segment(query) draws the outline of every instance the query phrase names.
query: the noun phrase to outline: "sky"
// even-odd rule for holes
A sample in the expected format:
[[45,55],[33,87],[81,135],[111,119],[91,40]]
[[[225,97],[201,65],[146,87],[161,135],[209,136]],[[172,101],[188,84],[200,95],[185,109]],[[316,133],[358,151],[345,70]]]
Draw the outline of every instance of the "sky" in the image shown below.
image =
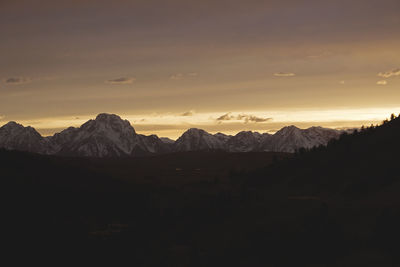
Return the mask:
[[273,132],[284,126],[293,124],[301,128],[320,126],[335,128],[356,127],[378,123],[393,113],[400,114],[400,1],[396,0],[317,0],[204,0],[200,1],[176,0],[112,0],[58,0],[0,0],[0,125],[12,120],[35,127],[42,135],[50,135],[70,126],[78,126],[100,113],[114,113],[130,121],[137,132],[177,138],[188,128],[195,127],[209,131],[233,134],[243,130]]

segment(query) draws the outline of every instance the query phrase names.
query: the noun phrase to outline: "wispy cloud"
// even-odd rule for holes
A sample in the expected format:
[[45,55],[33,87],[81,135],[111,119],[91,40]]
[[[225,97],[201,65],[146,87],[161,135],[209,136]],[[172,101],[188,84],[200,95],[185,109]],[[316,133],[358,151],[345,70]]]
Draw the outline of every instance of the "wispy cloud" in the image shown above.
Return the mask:
[[253,115],[247,114],[240,114],[235,116],[230,113],[226,113],[217,118],[216,121],[220,122],[225,121],[235,120],[238,121],[244,121],[244,123],[254,122],[255,123],[266,122],[272,120],[272,118],[268,118],[258,117]]
[[195,112],[194,110],[189,110],[191,111],[187,111],[181,114],[180,116],[192,116],[196,113]]
[[12,85],[17,85],[26,84],[32,82],[32,80],[31,78],[23,77],[11,77],[6,79],[3,81],[7,84]]
[[272,74],[276,77],[291,77],[296,76],[296,74],[291,72],[279,72]]
[[380,80],[379,82],[378,80],[376,84],[379,85],[387,85],[387,81],[385,80]]
[[190,72],[192,73],[179,73],[173,74],[170,76],[170,80],[176,80],[174,81],[183,80],[188,78],[192,78],[192,79],[197,77],[198,75],[198,73],[194,72]]
[[237,117],[239,120],[243,120],[246,122],[244,123],[253,122],[257,123],[262,122],[266,122],[272,120],[272,118],[265,118],[259,117],[252,115],[245,114],[242,114],[237,116]]
[[220,121],[222,121],[233,120],[235,117],[231,115],[229,114],[231,113],[227,113],[223,115],[222,115],[215,120]]
[[378,75],[379,77],[388,78],[395,76],[400,76],[400,68],[396,68],[398,69],[394,69],[386,72],[382,72],[378,73]]
[[324,51],[324,52],[317,54],[315,54],[307,56],[310,59],[316,59],[326,57],[333,55],[334,54],[330,51]]
[[105,82],[107,83],[115,85],[118,85],[131,84],[136,80],[135,78],[127,77],[122,77],[120,78],[119,78],[108,80]]
[[174,74],[170,76],[170,79],[173,80],[183,80],[185,78],[184,75],[185,74],[179,73],[175,74]]

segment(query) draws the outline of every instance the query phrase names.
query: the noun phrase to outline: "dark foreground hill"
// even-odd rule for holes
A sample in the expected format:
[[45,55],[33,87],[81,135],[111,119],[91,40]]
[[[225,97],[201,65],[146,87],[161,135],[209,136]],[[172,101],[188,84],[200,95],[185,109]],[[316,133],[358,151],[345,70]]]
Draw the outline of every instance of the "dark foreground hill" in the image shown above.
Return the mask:
[[243,153],[235,154],[223,152],[179,153],[148,158],[118,159],[63,158],[5,151],[0,151],[1,176],[2,188],[10,213],[6,213],[5,221],[10,224],[6,232],[11,235],[10,249],[22,255],[31,252],[42,260],[56,254],[59,262],[75,258],[78,252],[88,258],[92,264],[109,260],[114,266],[119,259],[136,266],[398,266],[400,259],[398,255],[400,234],[400,184],[398,156],[400,149],[400,119],[394,117],[390,122],[349,135],[343,135],[339,140],[330,142],[328,146],[300,152],[295,155],[268,153]]

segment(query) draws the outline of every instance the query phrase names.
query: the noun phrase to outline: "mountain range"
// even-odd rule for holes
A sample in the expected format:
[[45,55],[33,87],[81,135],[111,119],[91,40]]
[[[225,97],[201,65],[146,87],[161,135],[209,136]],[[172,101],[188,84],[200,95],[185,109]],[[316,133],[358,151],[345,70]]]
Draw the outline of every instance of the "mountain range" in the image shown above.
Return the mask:
[[92,157],[109,157],[140,156],[175,152],[220,150],[230,152],[257,152],[266,151],[291,153],[301,148],[311,148],[316,146],[325,145],[332,139],[337,139],[344,131],[319,127],[313,127],[306,129],[300,129],[294,126],[288,126],[281,129],[274,134],[243,131],[233,136],[220,133],[212,134],[200,129],[192,128],[183,133],[176,141],[166,138],[160,138],[155,135],[146,136],[137,133],[128,120],[121,119],[118,115],[102,113],[93,120],[89,120],[78,128],[70,127],[52,136],[42,137],[32,126],[25,127],[15,122],[10,122],[0,127],[0,148],[11,150],[27,151],[41,154]]

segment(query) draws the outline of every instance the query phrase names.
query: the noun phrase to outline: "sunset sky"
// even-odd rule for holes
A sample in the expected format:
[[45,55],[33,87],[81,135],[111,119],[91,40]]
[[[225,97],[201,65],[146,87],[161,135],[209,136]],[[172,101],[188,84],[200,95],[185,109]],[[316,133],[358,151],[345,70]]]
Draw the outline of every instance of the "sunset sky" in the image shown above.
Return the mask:
[[53,134],[69,126],[77,126],[103,112],[115,113],[130,121],[137,132],[175,138],[188,128],[197,127],[212,132],[235,133],[242,130],[256,130],[262,132],[273,132],[286,125],[294,124],[302,128],[317,125],[334,128],[353,127],[379,122],[394,113],[400,113],[400,0],[317,0],[204,0],[200,1],[180,0],[115,0],[111,1],[91,0],[36,0],[0,0],[0,125],[12,120],[35,127],[43,135]]

